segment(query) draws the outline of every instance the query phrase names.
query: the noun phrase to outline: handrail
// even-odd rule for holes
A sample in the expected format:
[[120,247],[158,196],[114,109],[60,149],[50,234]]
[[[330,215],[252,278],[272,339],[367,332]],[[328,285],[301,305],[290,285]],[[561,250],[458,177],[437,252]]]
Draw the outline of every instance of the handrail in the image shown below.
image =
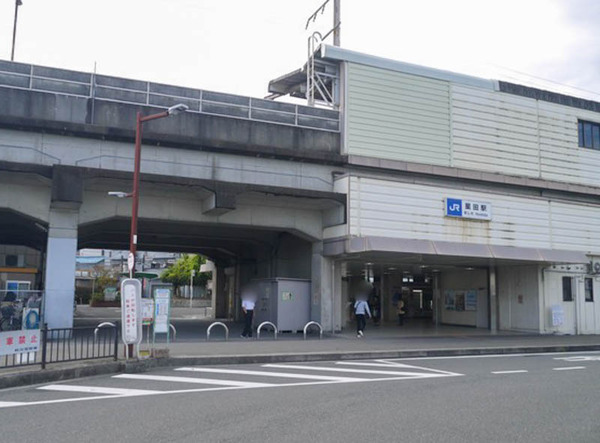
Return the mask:
[[225,324],[221,322],[214,322],[209,325],[209,326],[206,333],[208,335],[207,336],[206,340],[209,341],[210,337],[210,333],[211,329],[215,326],[221,326],[225,328],[225,341],[229,340],[228,339],[229,333],[229,329],[226,324]]
[[306,340],[307,336],[307,331],[309,327],[309,326],[314,325],[318,326],[319,330],[319,339],[322,339],[323,333],[323,328],[318,322],[314,321],[310,321],[305,325],[303,330],[304,340]]
[[278,330],[274,323],[268,321],[264,321],[258,326],[257,331],[257,340],[260,339],[260,331],[263,326],[269,325],[273,327],[274,331],[274,338],[276,341],[278,334]]
[[116,328],[116,325],[114,323],[110,322],[101,322],[94,330],[94,341],[98,340],[97,339],[97,334],[100,328],[107,326],[111,326],[115,328]]
[[[265,99],[243,96],[238,96],[247,99],[247,103],[233,103],[229,100],[216,97],[205,98],[203,92],[212,93],[212,91],[184,88],[188,92],[194,92],[191,97],[184,94],[158,92],[155,87],[151,92],[151,85],[157,85],[151,82],[140,81],[140,89],[129,87],[123,87],[99,83],[96,74],[90,74],[89,80],[75,80],[62,78],[58,75],[53,76],[52,72],[55,68],[46,68],[47,75],[40,75],[33,72],[34,65],[30,65],[30,72],[26,74],[0,69],[0,75],[12,77],[29,78],[28,86],[17,86],[0,81],[0,87],[6,88],[54,93],[67,96],[82,97],[106,101],[163,107],[164,99],[171,99],[175,101],[185,101],[190,107],[188,112],[222,116],[232,118],[249,120],[335,132],[340,132],[340,115],[317,115],[302,112],[303,105],[293,104],[293,109],[274,109],[270,106],[260,105]],[[139,99],[131,99],[115,98],[109,93],[107,97],[97,96],[103,91],[127,92],[139,94]],[[264,112],[289,117],[294,122],[283,122],[264,118]],[[54,82],[65,87],[57,89],[40,84],[34,84],[34,80],[38,80]],[[221,107],[217,110],[209,110],[211,105]],[[322,90],[320,94],[329,95],[329,91]],[[299,124],[299,117],[305,117],[304,121]],[[320,85],[312,84],[313,87],[322,89]],[[233,112],[229,113],[225,108],[232,108]],[[75,71],[68,71],[79,74],[88,74]],[[328,128],[327,125],[333,125],[334,129]],[[314,124],[309,122],[324,122]],[[79,92],[76,88],[83,88]],[[114,78],[109,76],[101,77]]]

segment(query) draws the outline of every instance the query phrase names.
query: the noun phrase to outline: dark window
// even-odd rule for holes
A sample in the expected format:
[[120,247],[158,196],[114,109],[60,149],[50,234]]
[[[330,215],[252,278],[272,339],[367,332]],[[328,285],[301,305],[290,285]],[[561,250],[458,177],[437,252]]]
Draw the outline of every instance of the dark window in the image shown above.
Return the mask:
[[572,288],[572,277],[563,277],[562,279],[563,293],[563,301],[573,301]]
[[578,121],[578,141],[579,147],[583,147],[593,149],[600,150],[600,123],[595,123],[583,121]]
[[593,279],[591,278],[585,278],[585,301],[588,302],[592,302],[594,301],[593,290]]

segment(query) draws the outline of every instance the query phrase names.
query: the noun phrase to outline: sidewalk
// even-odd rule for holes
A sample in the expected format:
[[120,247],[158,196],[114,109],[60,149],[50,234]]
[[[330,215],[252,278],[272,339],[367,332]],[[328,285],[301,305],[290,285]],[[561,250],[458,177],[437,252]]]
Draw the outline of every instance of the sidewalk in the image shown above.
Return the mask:
[[[307,340],[303,340],[303,334],[280,334],[276,341],[272,332],[264,331],[260,339],[239,339],[240,325],[230,323],[232,340],[225,341],[222,330],[214,330],[210,342],[206,342],[206,328],[211,322],[180,321],[177,327],[183,331],[182,336],[168,346],[168,357],[125,362],[125,361],[100,360],[49,365],[43,372],[38,366],[0,369],[0,388],[2,388],[120,372],[141,372],[160,367],[182,365],[204,365],[341,360],[358,359],[398,358],[469,355],[582,351],[600,351],[600,336],[568,336],[507,333],[492,334],[488,331],[469,328],[444,326],[437,328],[430,325],[416,324],[401,330],[395,326],[369,327],[364,338],[358,339],[353,331],[333,335],[325,334],[321,341],[316,334],[310,334]],[[167,344],[162,340],[156,343],[156,349],[165,349]]]

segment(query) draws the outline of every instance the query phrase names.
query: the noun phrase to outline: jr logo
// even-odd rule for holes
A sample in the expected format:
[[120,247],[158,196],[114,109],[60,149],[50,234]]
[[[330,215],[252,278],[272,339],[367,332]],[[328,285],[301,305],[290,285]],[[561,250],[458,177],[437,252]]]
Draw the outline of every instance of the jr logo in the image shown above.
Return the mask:
[[458,199],[448,198],[446,200],[446,215],[451,216],[456,216],[460,217],[463,215],[462,212],[462,200]]

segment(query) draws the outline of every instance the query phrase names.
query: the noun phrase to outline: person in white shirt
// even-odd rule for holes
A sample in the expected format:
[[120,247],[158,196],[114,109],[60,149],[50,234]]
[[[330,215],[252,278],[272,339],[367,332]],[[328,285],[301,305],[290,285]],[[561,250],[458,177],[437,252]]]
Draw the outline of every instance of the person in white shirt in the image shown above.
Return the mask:
[[364,336],[364,331],[366,324],[366,319],[371,317],[371,312],[368,304],[365,298],[359,298],[354,305],[354,310],[356,319],[357,327],[357,337],[360,338]]
[[255,298],[254,294],[251,290],[247,290],[242,293],[242,309],[244,316],[244,327],[243,331],[241,335],[242,338],[252,338],[252,326],[253,314],[255,307]]

